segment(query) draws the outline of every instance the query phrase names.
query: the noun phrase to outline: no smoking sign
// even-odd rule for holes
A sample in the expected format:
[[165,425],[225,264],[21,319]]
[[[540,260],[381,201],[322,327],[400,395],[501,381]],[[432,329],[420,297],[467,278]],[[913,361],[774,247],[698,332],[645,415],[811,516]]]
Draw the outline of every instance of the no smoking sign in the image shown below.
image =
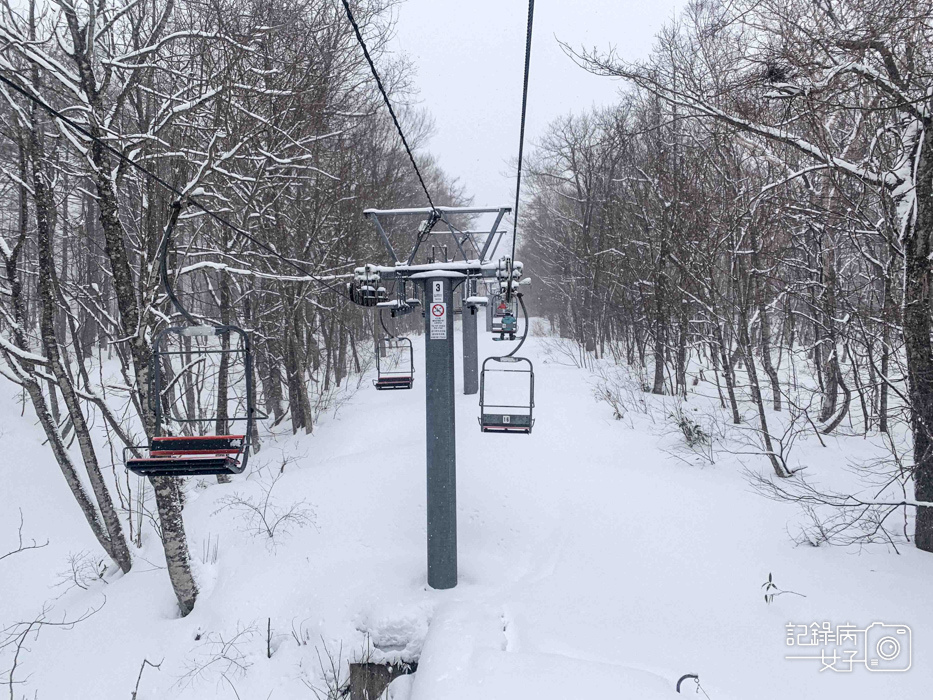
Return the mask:
[[431,307],[430,332],[429,336],[431,340],[447,340],[447,303],[433,303]]

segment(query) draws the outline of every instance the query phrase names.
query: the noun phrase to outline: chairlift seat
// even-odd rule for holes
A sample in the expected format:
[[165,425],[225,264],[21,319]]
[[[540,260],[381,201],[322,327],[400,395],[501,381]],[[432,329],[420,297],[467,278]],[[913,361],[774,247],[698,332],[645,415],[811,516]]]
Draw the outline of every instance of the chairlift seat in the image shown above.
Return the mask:
[[239,458],[246,445],[246,435],[212,435],[210,436],[162,436],[153,438],[148,458],[133,458],[125,460],[127,468],[134,473],[144,476],[192,476],[229,474],[241,474],[246,465]]
[[126,466],[129,471],[141,476],[197,476],[220,475],[233,475],[242,473],[244,467],[239,460],[229,456],[203,455],[164,457],[136,458],[126,460]]
[[413,377],[410,375],[401,375],[399,376],[385,376],[374,380],[374,384],[377,390],[411,389],[413,385]]
[[534,421],[530,415],[524,414],[495,414],[485,413],[480,418],[480,423],[482,432],[522,433],[526,434],[530,434]]

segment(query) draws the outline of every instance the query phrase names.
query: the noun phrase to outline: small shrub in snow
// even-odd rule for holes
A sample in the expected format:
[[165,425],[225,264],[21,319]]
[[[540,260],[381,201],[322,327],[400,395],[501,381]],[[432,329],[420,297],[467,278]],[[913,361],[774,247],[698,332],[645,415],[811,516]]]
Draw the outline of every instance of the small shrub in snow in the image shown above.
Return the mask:
[[[35,539],[31,539],[30,543],[26,543],[23,536],[24,520],[22,509],[19,509],[18,545],[18,547],[0,555],[0,561],[7,558],[24,552],[29,550],[40,549],[49,545],[48,539],[40,545]],[[3,435],[2,430],[0,430],[0,438]]]
[[815,484],[805,478],[801,468],[796,469],[794,480],[774,480],[747,469],[746,475],[754,490],[767,498],[780,502],[798,504],[805,519],[798,524],[800,531],[793,538],[797,544],[818,547],[824,545],[846,546],[874,544],[883,544],[898,552],[898,544],[910,541],[907,530],[909,508],[913,507],[906,497],[910,471],[903,471],[899,462],[889,464],[885,473],[882,459],[877,462],[860,463],[856,471],[873,468],[877,471],[868,473],[864,479],[883,479],[880,489],[875,481],[870,497],[835,491]]
[[603,365],[598,365],[594,371],[598,378],[594,391],[596,398],[607,403],[613,409],[613,419],[618,420],[624,419],[629,412],[648,414],[649,410],[644,397],[639,394],[635,381],[617,370],[611,370]]
[[805,595],[792,591],[787,591],[779,589],[773,581],[773,576],[769,572],[768,579],[760,586],[765,590],[764,599],[769,606],[773,601],[775,597],[786,594],[796,595],[802,597],[806,597]]
[[608,387],[602,386],[597,391],[597,397],[609,404],[613,411],[613,418],[616,420],[621,420],[625,414],[625,409],[618,395]]
[[589,359],[586,353],[581,346],[566,339],[556,338],[542,341],[542,345],[546,359],[544,363],[550,363],[567,366],[571,366],[579,368],[583,368],[589,366]]
[[139,690],[139,686],[144,672],[147,666],[151,667],[157,670],[161,670],[161,663],[155,664],[144,658],[143,662],[141,664],[134,690],[132,691],[130,700],[137,700]]
[[320,681],[316,684],[303,679],[303,683],[313,694],[316,700],[342,700],[350,695],[349,662],[344,663],[342,642],[336,652],[329,648],[322,638],[322,644],[324,651],[323,657],[320,648],[315,649],[319,663],[320,673]]
[[291,633],[292,637],[298,646],[306,646],[310,640],[311,634],[309,630],[305,628],[305,624],[307,621],[300,622],[296,628],[294,619],[291,625]]
[[276,538],[286,537],[294,528],[299,528],[314,524],[314,511],[306,501],[298,501],[286,506],[279,505],[273,497],[274,489],[285,472],[279,471],[272,479],[260,482],[261,496],[245,496],[239,493],[220,499],[221,506],[219,510],[231,509],[244,515],[246,522],[246,531],[253,535],[264,537],[275,544]]
[[201,554],[201,563],[206,565],[209,564],[216,564],[218,559],[219,545],[219,534],[215,537],[213,537],[209,534],[207,538],[202,541]]
[[67,561],[69,568],[58,573],[59,579],[55,586],[65,587],[66,592],[76,587],[85,590],[98,581],[106,583],[105,576],[108,566],[108,560],[101,557],[92,556],[90,552],[83,551],[76,553],[69,554]]
[[[15,676],[24,655],[30,651],[29,643],[37,641],[40,633],[45,628],[56,628],[62,630],[70,630],[80,623],[98,613],[106,603],[105,599],[98,607],[89,609],[79,616],[70,618],[64,613],[52,620],[48,617],[52,610],[50,603],[43,604],[41,611],[33,618],[20,621],[0,628],[0,656],[9,653],[12,657],[10,666],[6,668],[0,667],[0,681],[8,689],[11,700],[15,697],[14,689],[27,683],[28,676],[18,681]],[[27,697],[24,693],[23,698]]]
[[202,641],[194,650],[188,663],[186,672],[178,681],[178,686],[189,687],[201,682],[211,682],[219,685],[224,683],[232,687],[232,681],[245,674],[251,664],[247,647],[260,634],[253,624],[244,627],[239,625],[233,635],[213,632],[196,637]]
[[681,407],[677,407],[670,416],[675,422],[682,433],[688,446],[691,448],[710,444],[710,436],[699,423],[683,411]]

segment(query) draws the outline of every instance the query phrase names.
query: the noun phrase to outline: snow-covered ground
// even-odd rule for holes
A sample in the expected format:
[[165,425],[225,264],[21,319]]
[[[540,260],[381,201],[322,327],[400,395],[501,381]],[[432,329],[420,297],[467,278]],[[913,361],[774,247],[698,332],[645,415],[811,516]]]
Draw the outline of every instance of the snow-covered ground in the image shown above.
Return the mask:
[[[332,662],[362,657],[419,659],[418,673],[392,684],[393,697],[415,700],[480,699],[674,698],[677,678],[694,671],[711,700],[927,698],[933,677],[932,556],[913,549],[800,547],[790,540],[801,514],[792,506],[768,501],[752,491],[742,466],[768,473],[765,459],[720,453],[714,465],[669,454],[680,434],[662,419],[664,407],[614,420],[609,405],[594,399],[594,376],[546,351],[547,339],[531,338],[524,352],[536,362],[536,423],[532,436],[480,434],[475,396],[459,396],[457,405],[459,586],[440,592],[426,587],[423,342],[416,338],[416,383],[413,391],[376,392],[367,382],[339,412],[318,424],[314,435],[268,439],[253,464],[259,470],[228,485],[191,484],[184,516],[202,593],[193,614],[179,620],[154,530],[150,528],[130,574],[77,577],[86,589],[63,582],[69,556],[83,552],[102,558],[28,410],[23,418],[12,386],[2,389],[0,554],[15,547],[20,508],[26,537],[50,544],[0,561],[0,627],[34,618],[45,603],[49,623],[89,616],[71,628],[43,627],[20,651],[12,698],[122,700],[131,697],[144,658],[160,668],[145,668],[136,700],[187,698],[296,699],[325,694]],[[913,668],[903,673],[822,671],[816,660],[787,660],[786,624],[868,625],[878,622],[911,626]],[[250,520],[232,498],[260,500],[285,459],[287,463],[271,494],[274,507],[300,517],[275,540],[250,532]],[[799,446],[798,453],[814,472],[839,472],[857,437]],[[779,588],[794,591],[765,604],[762,587],[770,572]],[[502,347],[481,334],[481,353],[498,353]],[[10,668],[9,648],[0,654],[0,672]],[[693,697],[697,686],[688,680],[683,692]]]

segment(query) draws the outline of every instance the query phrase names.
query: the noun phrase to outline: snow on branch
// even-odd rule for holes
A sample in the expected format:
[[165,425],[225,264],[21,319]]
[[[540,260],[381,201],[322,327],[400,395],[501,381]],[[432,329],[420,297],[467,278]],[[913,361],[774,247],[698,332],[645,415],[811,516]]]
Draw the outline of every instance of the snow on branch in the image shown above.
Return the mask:
[[0,347],[12,355],[22,360],[33,363],[40,364],[48,364],[48,359],[40,355],[23,350],[18,347],[5,338],[1,333],[0,336]]

